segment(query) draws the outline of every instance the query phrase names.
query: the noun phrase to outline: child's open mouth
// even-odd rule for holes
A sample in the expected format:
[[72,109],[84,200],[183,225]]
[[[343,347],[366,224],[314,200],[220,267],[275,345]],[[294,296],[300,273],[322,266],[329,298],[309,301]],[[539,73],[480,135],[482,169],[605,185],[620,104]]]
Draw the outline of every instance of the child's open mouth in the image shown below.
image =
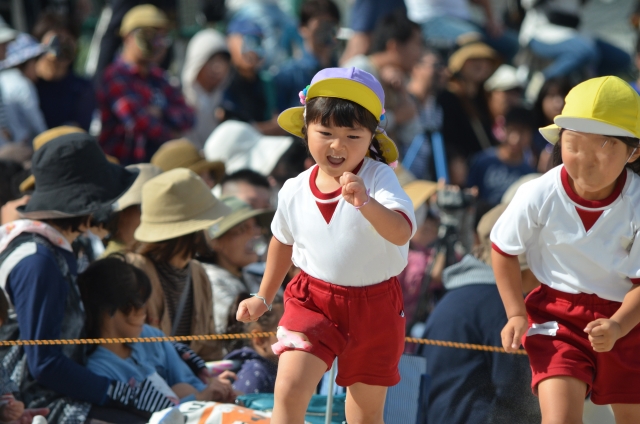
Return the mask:
[[329,163],[335,166],[338,166],[342,164],[345,160],[345,158],[337,156],[333,156],[329,155],[327,158]]

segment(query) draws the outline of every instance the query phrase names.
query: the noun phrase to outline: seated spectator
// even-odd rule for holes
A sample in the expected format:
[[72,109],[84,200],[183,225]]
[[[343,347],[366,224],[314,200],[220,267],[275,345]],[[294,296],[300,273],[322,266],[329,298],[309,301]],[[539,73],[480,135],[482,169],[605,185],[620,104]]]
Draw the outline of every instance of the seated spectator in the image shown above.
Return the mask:
[[[148,181],[142,188],[141,222],[134,234],[136,240],[142,243],[137,254],[129,254],[129,261],[147,274],[152,284],[152,293],[147,306],[147,323],[162,330],[165,334],[178,336],[208,334],[215,334],[216,327],[213,312],[213,296],[207,275],[201,264],[194,259],[197,253],[208,252],[204,230],[220,222],[222,218],[230,213],[229,208],[213,196],[205,183],[192,171],[181,167],[166,172]],[[213,341],[195,341],[190,344],[191,349],[206,361],[222,359],[222,350],[220,344]]]
[[[273,335],[268,337],[256,337],[249,340],[248,346],[239,347],[226,355],[225,359],[241,362],[237,373],[237,378],[233,384],[234,389],[245,394],[258,393],[273,393],[274,389],[277,370],[278,358],[273,352],[272,345],[278,342],[277,336]],[[229,317],[233,319],[226,332],[228,334],[240,332],[245,333],[276,332],[280,319],[284,312],[283,300],[278,295],[273,301],[271,311],[267,312],[254,322],[244,324],[235,320],[235,313],[240,302],[249,297],[249,293],[240,293],[235,301]]]
[[150,164],[127,165],[126,169],[133,171],[138,170],[138,176],[133,184],[112,206],[112,210],[106,228],[108,232],[106,249],[103,253],[104,257],[116,253],[134,252],[138,244],[134,237],[134,233],[140,223],[142,196],[142,187],[146,182],[162,173],[162,170],[155,166]]
[[264,136],[248,123],[237,121],[225,121],[217,127],[207,140],[204,149],[205,160],[224,162],[226,171],[230,174],[242,169],[250,169],[266,176],[270,176],[275,169],[281,159],[295,143],[292,136]]
[[[409,18],[421,25],[423,34],[428,43],[439,49],[450,49],[461,42],[465,37],[481,37],[482,41],[497,50],[509,63],[519,50],[517,34],[506,28],[500,18],[494,14],[492,2],[488,0],[406,0]],[[484,26],[479,25],[473,21],[470,3],[477,3],[482,10],[485,20]]]
[[248,204],[254,209],[270,209],[272,196],[271,187],[267,178],[261,174],[250,169],[241,169],[227,176],[220,184],[221,188],[220,193],[221,198],[233,196]]
[[[152,381],[155,388],[177,403],[191,400],[233,402],[236,398],[226,373],[213,380],[207,385],[200,380],[180,357],[174,346],[169,342],[157,342],[155,343],[118,343],[98,345],[90,355],[87,362],[87,368],[97,374],[123,383],[140,382],[148,379]],[[151,295],[152,287],[148,278],[143,271],[125,262],[122,257],[112,256],[93,263],[77,280],[87,313],[87,338],[118,338],[165,337],[163,332],[144,324],[146,316],[145,307]]]
[[34,38],[27,34],[19,34],[16,39],[7,45],[7,57],[2,63],[3,69],[0,73],[0,89],[9,132],[8,139],[14,142],[29,145],[34,137],[47,129],[45,121],[40,108],[38,94],[34,84],[37,80],[36,61],[45,51],[45,47],[38,43]]
[[123,41],[122,55],[105,70],[97,97],[101,114],[102,128],[99,139],[100,145],[106,153],[115,157],[124,165],[148,161],[163,142],[180,137],[194,125],[194,115],[192,109],[187,106],[179,89],[171,85],[165,72],[156,64],[165,53],[168,45],[167,34],[168,21],[164,13],[152,5],[140,5],[129,10],[123,19],[120,31]]
[[[5,290],[12,307],[11,319],[0,329],[2,340],[18,338],[29,340],[75,339],[84,337],[85,313],[76,284],[77,263],[71,248],[73,241],[88,229],[92,214],[104,207],[108,207],[128,189],[135,180],[136,175],[116,165],[108,163],[95,140],[84,133],[75,132],[57,136],[47,142],[35,153],[32,168],[38,183],[27,204],[17,208],[24,218],[1,227],[0,258],[3,269],[3,279],[0,283]],[[50,408],[50,422],[68,423],[71,416],[77,422],[93,417],[92,406],[137,409],[143,414],[172,405],[156,390],[149,387],[148,382],[132,387],[95,374],[85,368],[86,345],[43,346],[12,347],[5,358],[5,364],[19,386],[27,408]],[[146,402],[148,396],[155,401]],[[11,356],[16,361],[6,361]],[[115,411],[128,416],[124,411]],[[121,417],[114,422],[123,422]]]
[[322,69],[337,66],[336,54],[337,48],[337,34],[340,22],[340,15],[338,7],[332,0],[307,0],[301,6],[299,26],[298,30],[303,40],[302,52],[299,56],[284,63],[274,76],[274,81],[277,99],[277,109],[280,111],[300,105],[299,92],[309,85],[314,75]]
[[73,69],[72,65],[76,56],[79,31],[65,16],[49,12],[42,15],[33,30],[33,36],[48,49],[47,53],[40,57],[36,64],[36,71],[38,78],[36,84],[41,108],[47,127],[52,128],[64,125],[76,126],[89,131],[96,107],[95,93],[91,82],[78,76]]
[[256,23],[249,20],[233,20],[228,27],[228,43],[231,60],[233,66],[229,84],[224,92],[222,108],[224,120],[238,120],[253,124],[262,134],[281,134],[282,132],[277,123],[275,112],[275,97],[272,92],[272,82],[260,71],[264,64],[264,50],[262,46],[263,34],[262,30]]
[[560,115],[565,103],[565,98],[573,86],[568,78],[556,78],[547,80],[541,88],[533,107],[533,129],[532,150],[534,155],[537,159],[537,166],[538,172],[544,173],[552,168],[551,159],[553,147],[542,135],[537,129],[552,124],[555,117]]
[[202,149],[206,140],[219,123],[221,115],[219,109],[222,104],[224,91],[229,83],[230,71],[230,57],[225,38],[221,33],[213,29],[204,29],[194,35],[187,46],[185,61],[182,72],[182,88],[187,104],[195,110],[196,116],[196,124],[189,133],[187,138],[195,144],[198,149]]
[[13,161],[12,160],[0,159],[0,206],[5,204],[20,197],[19,187],[20,179],[25,177],[25,170],[21,164]]
[[505,138],[505,116],[513,107],[522,106],[523,102],[523,84],[518,80],[516,68],[509,65],[501,65],[485,83],[484,86],[485,90],[488,94],[488,106],[493,119],[493,137],[500,142],[504,142]]
[[[541,418],[537,400],[530,391],[531,376],[527,355],[508,355],[502,352],[490,352],[421,345],[419,353],[427,358],[427,371],[431,378],[425,422],[434,423],[532,423],[541,423]],[[489,238],[491,229],[507,205],[501,204],[484,215],[477,226],[477,243],[474,255],[466,255],[461,262],[445,269],[442,282],[448,291],[436,306],[427,321],[423,337],[438,340],[452,340],[457,342],[497,346],[501,345],[500,331],[507,321],[490,263],[491,244]],[[529,292],[539,285],[533,273],[526,267],[526,260],[521,259],[521,269],[524,291]]]
[[211,284],[211,290],[215,295],[213,301],[213,312],[217,333],[223,334],[229,324],[227,320],[232,305],[238,294],[245,292],[253,293],[258,291],[259,286],[250,286],[243,280],[243,268],[258,261],[258,254],[255,250],[257,239],[263,234],[265,229],[269,227],[274,214],[274,210],[254,210],[247,204],[234,197],[230,197],[221,200],[231,210],[223,219],[208,229],[210,241],[211,253],[203,255],[199,258]]
[[342,66],[345,67],[355,67],[370,73],[380,81],[385,91],[385,129],[393,139],[405,144],[409,141],[393,135],[394,131],[399,132],[403,126],[412,123],[416,117],[416,108],[406,89],[406,80],[423,55],[423,43],[419,26],[408,19],[403,10],[398,10],[392,14],[385,17],[377,24],[372,37],[372,45],[368,56],[361,55],[353,57]]
[[194,172],[211,188],[221,182],[225,174],[225,166],[223,161],[210,161],[206,160],[194,144],[186,139],[170,140],[162,145],[152,157],[150,162],[154,165],[158,167],[164,172],[178,168],[187,168]]
[[483,85],[488,78],[493,74],[498,65],[497,53],[493,49],[482,43],[474,43],[463,46],[450,57],[448,66],[451,77],[447,89],[438,94],[438,101],[443,110],[443,122],[442,131],[449,167],[451,184],[463,186],[466,182],[466,164],[471,156],[480,151],[489,148],[497,143],[492,134],[493,121],[487,102],[487,97]]
[[536,172],[534,168],[527,162],[525,153],[530,149],[533,127],[531,112],[521,107],[516,107],[507,112],[505,119],[505,140],[497,147],[485,150],[474,157],[470,169],[467,187],[478,187],[480,200],[492,206],[499,204],[503,195],[510,185],[524,175]]

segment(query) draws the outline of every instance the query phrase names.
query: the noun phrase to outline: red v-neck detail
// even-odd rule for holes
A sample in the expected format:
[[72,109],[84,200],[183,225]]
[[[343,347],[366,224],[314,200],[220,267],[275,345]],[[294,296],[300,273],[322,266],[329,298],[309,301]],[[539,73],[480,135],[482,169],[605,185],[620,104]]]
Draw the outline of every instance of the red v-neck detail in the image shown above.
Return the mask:
[[585,208],[593,209],[602,208],[610,205],[619,197],[626,182],[627,176],[626,168],[622,173],[618,179],[615,187],[612,193],[607,198],[600,200],[585,200],[574,192],[569,183],[569,177],[565,167],[563,166],[561,170],[561,180],[563,188],[570,199],[577,204]]
[[603,212],[602,210],[596,211],[592,211],[580,208],[576,206],[575,208],[582,222],[586,232],[588,232],[597,221]]
[[[311,172],[309,183],[312,194],[321,201],[316,201],[316,204],[327,224],[329,224],[336,209],[342,192],[342,187],[330,193],[324,193],[319,190],[317,186],[316,181],[318,174],[320,168],[316,165]],[[362,167],[364,160],[364,158],[352,172],[356,175]],[[326,201],[329,200],[334,200],[330,202],[322,202],[322,200]]]
[[329,224],[339,202],[335,200],[335,202],[326,203],[316,202],[316,204],[318,207],[321,213],[327,224]]

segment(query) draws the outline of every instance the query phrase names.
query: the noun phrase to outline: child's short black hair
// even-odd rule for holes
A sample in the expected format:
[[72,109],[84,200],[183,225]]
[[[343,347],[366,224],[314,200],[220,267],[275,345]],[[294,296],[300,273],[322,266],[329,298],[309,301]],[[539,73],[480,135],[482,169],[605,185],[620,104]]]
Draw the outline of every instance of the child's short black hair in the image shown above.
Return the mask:
[[[324,126],[351,127],[360,126],[367,129],[373,133],[375,133],[378,123],[376,117],[364,107],[352,101],[338,98],[326,97],[316,97],[306,101],[306,111],[305,124],[302,130],[304,136],[304,140],[308,142],[307,135],[307,126],[312,123],[319,123]],[[371,142],[376,151],[370,150],[370,155],[372,159],[384,162],[384,158],[378,153],[382,151],[376,138]]]
[[124,257],[120,255],[113,255],[95,262],[88,267],[86,271],[78,276],[78,283],[86,312],[86,326],[87,338],[99,338],[103,317],[105,313],[112,316],[118,311],[127,314],[134,310],[138,310],[144,307],[151,294],[152,288],[149,278],[142,270],[126,262]]
[[373,32],[370,53],[375,53],[387,51],[387,44],[390,40],[394,40],[400,44],[405,44],[411,39],[415,32],[420,32],[420,26],[408,18],[404,10],[399,9],[394,12],[383,17],[377,24]]
[[267,178],[263,175],[251,169],[241,169],[227,176],[222,180],[221,185],[230,182],[244,182],[252,186],[265,188],[270,189],[271,187]]
[[528,109],[520,106],[515,106],[508,111],[505,116],[505,126],[515,126],[528,128],[533,130],[533,116],[532,112]]
[[334,2],[330,0],[308,0],[301,5],[299,26],[306,26],[311,19],[323,16],[329,16],[337,22],[340,22],[340,13],[338,8]]

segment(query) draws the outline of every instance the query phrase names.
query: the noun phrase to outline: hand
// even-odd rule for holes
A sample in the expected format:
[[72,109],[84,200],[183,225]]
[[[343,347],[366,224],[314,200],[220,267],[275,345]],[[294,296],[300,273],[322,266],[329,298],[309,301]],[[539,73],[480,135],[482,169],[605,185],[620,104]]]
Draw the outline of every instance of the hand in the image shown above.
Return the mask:
[[350,172],[346,172],[341,176],[339,181],[342,187],[342,197],[349,203],[356,207],[360,207],[369,200],[369,195],[367,194],[367,190],[362,179],[356,175]]
[[231,403],[235,401],[236,395],[231,383],[228,379],[221,379],[222,374],[218,378],[212,379],[206,388],[195,396],[197,400],[206,401],[213,401],[227,403]]
[[23,415],[24,409],[24,405],[22,402],[12,399],[0,409],[0,421],[5,422],[9,422],[17,420]]
[[589,323],[584,330],[589,336],[589,340],[595,352],[606,352],[611,350],[616,342],[622,335],[622,331],[618,322],[610,319],[597,319]]
[[16,208],[23,205],[26,205],[30,198],[29,194],[22,197],[22,198],[10,201],[5,204],[1,207],[0,218],[1,224],[6,224],[13,221],[20,219],[20,216]]
[[521,344],[522,337],[525,335],[528,329],[528,321],[526,316],[515,316],[510,318],[501,333],[502,345],[507,353],[512,353],[518,350]]
[[400,90],[404,89],[404,74],[402,70],[394,66],[383,66],[379,72],[380,80],[384,83],[390,86],[396,90]]
[[257,321],[268,309],[263,300],[257,297],[252,297],[245,300],[240,303],[236,316],[237,320],[244,323]]
[[16,420],[9,423],[10,424],[32,424],[33,419],[37,416],[45,416],[45,417],[49,414],[50,410],[47,408],[40,408],[36,409],[26,409],[20,418]]

